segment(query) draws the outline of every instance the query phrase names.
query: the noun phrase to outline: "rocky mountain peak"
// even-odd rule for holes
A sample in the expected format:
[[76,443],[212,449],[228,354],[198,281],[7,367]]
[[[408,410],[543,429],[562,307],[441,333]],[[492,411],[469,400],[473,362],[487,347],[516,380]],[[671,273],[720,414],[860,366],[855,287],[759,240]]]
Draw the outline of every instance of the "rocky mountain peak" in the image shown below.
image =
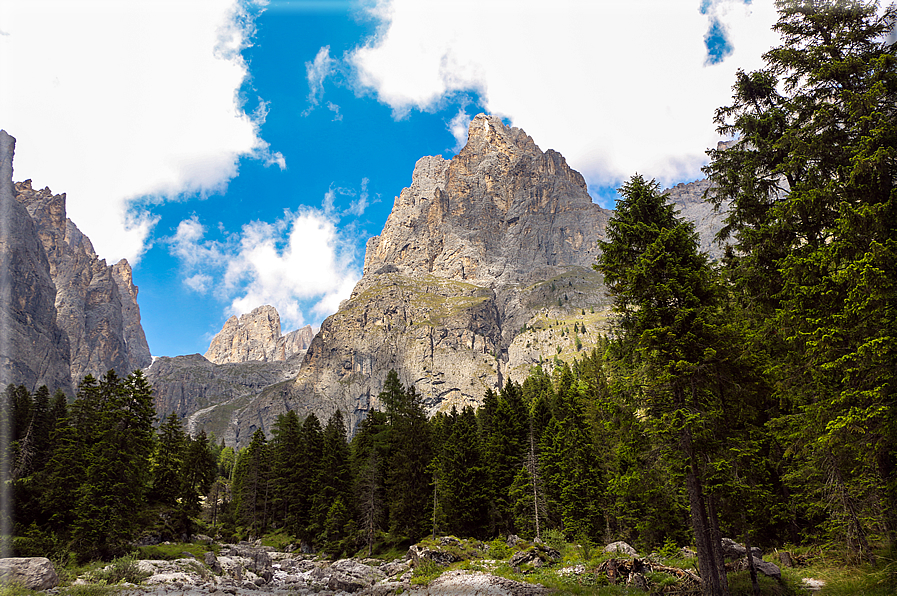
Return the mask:
[[212,340],[204,357],[215,364],[236,363],[255,361],[284,361],[307,348],[313,335],[310,325],[282,336],[279,313],[273,306],[263,305],[254,309],[249,313],[230,317],[225,323],[222,329]]
[[[583,177],[568,166],[562,155],[552,150],[543,152],[523,130],[507,126],[496,117],[479,114],[470,125],[467,145],[449,161],[437,156],[424,157],[417,162],[410,186],[401,191],[381,234],[370,239],[367,245],[364,273],[368,283],[377,272],[397,272],[407,275],[433,275],[443,278],[481,283],[520,283],[543,278],[559,267],[591,264],[597,254],[596,240],[601,236],[610,213],[592,202]],[[357,290],[364,290],[368,284],[362,283]]]

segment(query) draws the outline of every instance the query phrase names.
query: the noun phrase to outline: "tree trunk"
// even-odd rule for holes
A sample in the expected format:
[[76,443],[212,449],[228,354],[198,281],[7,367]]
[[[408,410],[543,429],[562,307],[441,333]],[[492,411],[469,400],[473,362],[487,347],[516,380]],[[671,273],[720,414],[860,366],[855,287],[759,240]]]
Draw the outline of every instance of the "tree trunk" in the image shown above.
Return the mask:
[[[745,528],[745,544],[747,551],[747,557],[753,592],[756,596],[760,596],[760,588],[757,579],[756,570],[752,553],[752,547],[750,539],[750,532]],[[746,525],[744,514],[742,515],[743,523]]]

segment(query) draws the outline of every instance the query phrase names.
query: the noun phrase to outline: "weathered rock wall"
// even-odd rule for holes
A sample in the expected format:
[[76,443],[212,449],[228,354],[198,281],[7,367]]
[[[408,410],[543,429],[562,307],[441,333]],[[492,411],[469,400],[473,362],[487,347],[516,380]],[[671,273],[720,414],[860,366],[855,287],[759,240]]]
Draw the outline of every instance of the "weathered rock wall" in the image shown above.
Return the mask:
[[15,139],[0,129],[0,385],[12,384],[23,385],[31,391],[45,384],[53,391],[59,387],[71,394],[72,380],[69,368],[69,345],[67,336],[57,323],[57,312],[55,306],[57,295],[46,253],[38,237],[36,226],[28,212],[15,198],[15,189],[12,180]]
[[66,194],[55,195],[47,188],[35,190],[30,180],[15,184],[16,200],[27,209],[36,226],[36,230],[47,256],[50,274],[55,284],[57,321],[68,337],[71,355],[70,374],[75,386],[88,373],[98,378],[112,368],[120,375],[126,375],[136,369],[150,366],[152,359],[141,324],[137,298],[138,288],[133,284],[130,265],[125,259],[110,267],[97,256],[90,241],[66,215]]
[[542,355],[532,344],[510,349],[526,324],[534,319],[605,307],[599,276],[591,270],[610,212],[591,202],[583,177],[569,167],[556,151],[542,152],[529,136],[494,117],[479,115],[471,122],[467,145],[452,160],[426,156],[415,164],[411,186],[401,191],[381,234],[368,240],[363,275],[349,300],[325,322],[309,348],[297,379],[260,393],[246,409],[270,414],[239,420],[239,437],[249,438],[255,428],[268,428],[273,417],[289,409],[327,419],[337,407],[346,414],[351,429],[375,406],[388,371],[395,369],[403,383],[417,388],[429,413],[481,402],[487,388],[498,389],[509,377],[520,381]]

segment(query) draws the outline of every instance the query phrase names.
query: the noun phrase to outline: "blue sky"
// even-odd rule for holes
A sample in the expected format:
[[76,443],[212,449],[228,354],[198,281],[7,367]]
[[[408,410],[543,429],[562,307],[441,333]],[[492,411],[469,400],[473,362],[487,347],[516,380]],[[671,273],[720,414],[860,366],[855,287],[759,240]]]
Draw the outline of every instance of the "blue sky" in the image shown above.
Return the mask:
[[99,255],[111,262],[126,257],[133,264],[144,328],[154,356],[204,352],[227,317],[268,302],[279,309],[285,330],[320,322],[344,300],[361,274],[366,239],[380,232],[396,195],[409,184],[416,159],[426,155],[454,156],[466,136],[466,122],[480,111],[496,114],[530,134],[542,149],[557,149],[585,176],[595,201],[611,207],[616,186],[637,170],[668,185],[699,178],[705,150],[719,139],[712,126],[713,109],[727,103],[736,68],[759,68],[761,53],[776,42],[769,28],[776,18],[771,1],[639,0],[633,2],[493,0],[273,0],[266,2],[223,0],[6,0],[0,8],[0,69],[12,84],[0,87],[0,126],[18,139],[14,178],[67,193],[69,217],[91,238]]

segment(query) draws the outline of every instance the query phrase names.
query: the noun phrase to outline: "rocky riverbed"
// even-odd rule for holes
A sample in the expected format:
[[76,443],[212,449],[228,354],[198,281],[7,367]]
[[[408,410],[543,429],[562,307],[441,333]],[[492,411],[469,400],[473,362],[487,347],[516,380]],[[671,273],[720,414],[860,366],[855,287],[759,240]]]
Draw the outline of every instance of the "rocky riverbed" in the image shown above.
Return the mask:
[[[400,593],[414,595],[452,595],[459,594],[507,596],[528,596],[547,593],[544,587],[514,581],[479,571],[448,571],[425,586],[412,585],[413,568],[412,555],[390,561],[351,558],[334,561],[321,560],[312,555],[276,551],[272,548],[246,543],[221,545],[217,554],[210,550],[202,559],[191,556],[173,560],[140,560],[133,562],[141,582],[121,584],[122,589],[132,594],[146,594],[196,596],[246,595],[260,592],[298,596],[309,594],[321,596],[348,594],[367,595],[383,595]],[[92,583],[96,578],[85,574],[74,583]],[[426,558],[429,553],[424,552],[420,555]],[[60,589],[47,590],[52,594]]]

